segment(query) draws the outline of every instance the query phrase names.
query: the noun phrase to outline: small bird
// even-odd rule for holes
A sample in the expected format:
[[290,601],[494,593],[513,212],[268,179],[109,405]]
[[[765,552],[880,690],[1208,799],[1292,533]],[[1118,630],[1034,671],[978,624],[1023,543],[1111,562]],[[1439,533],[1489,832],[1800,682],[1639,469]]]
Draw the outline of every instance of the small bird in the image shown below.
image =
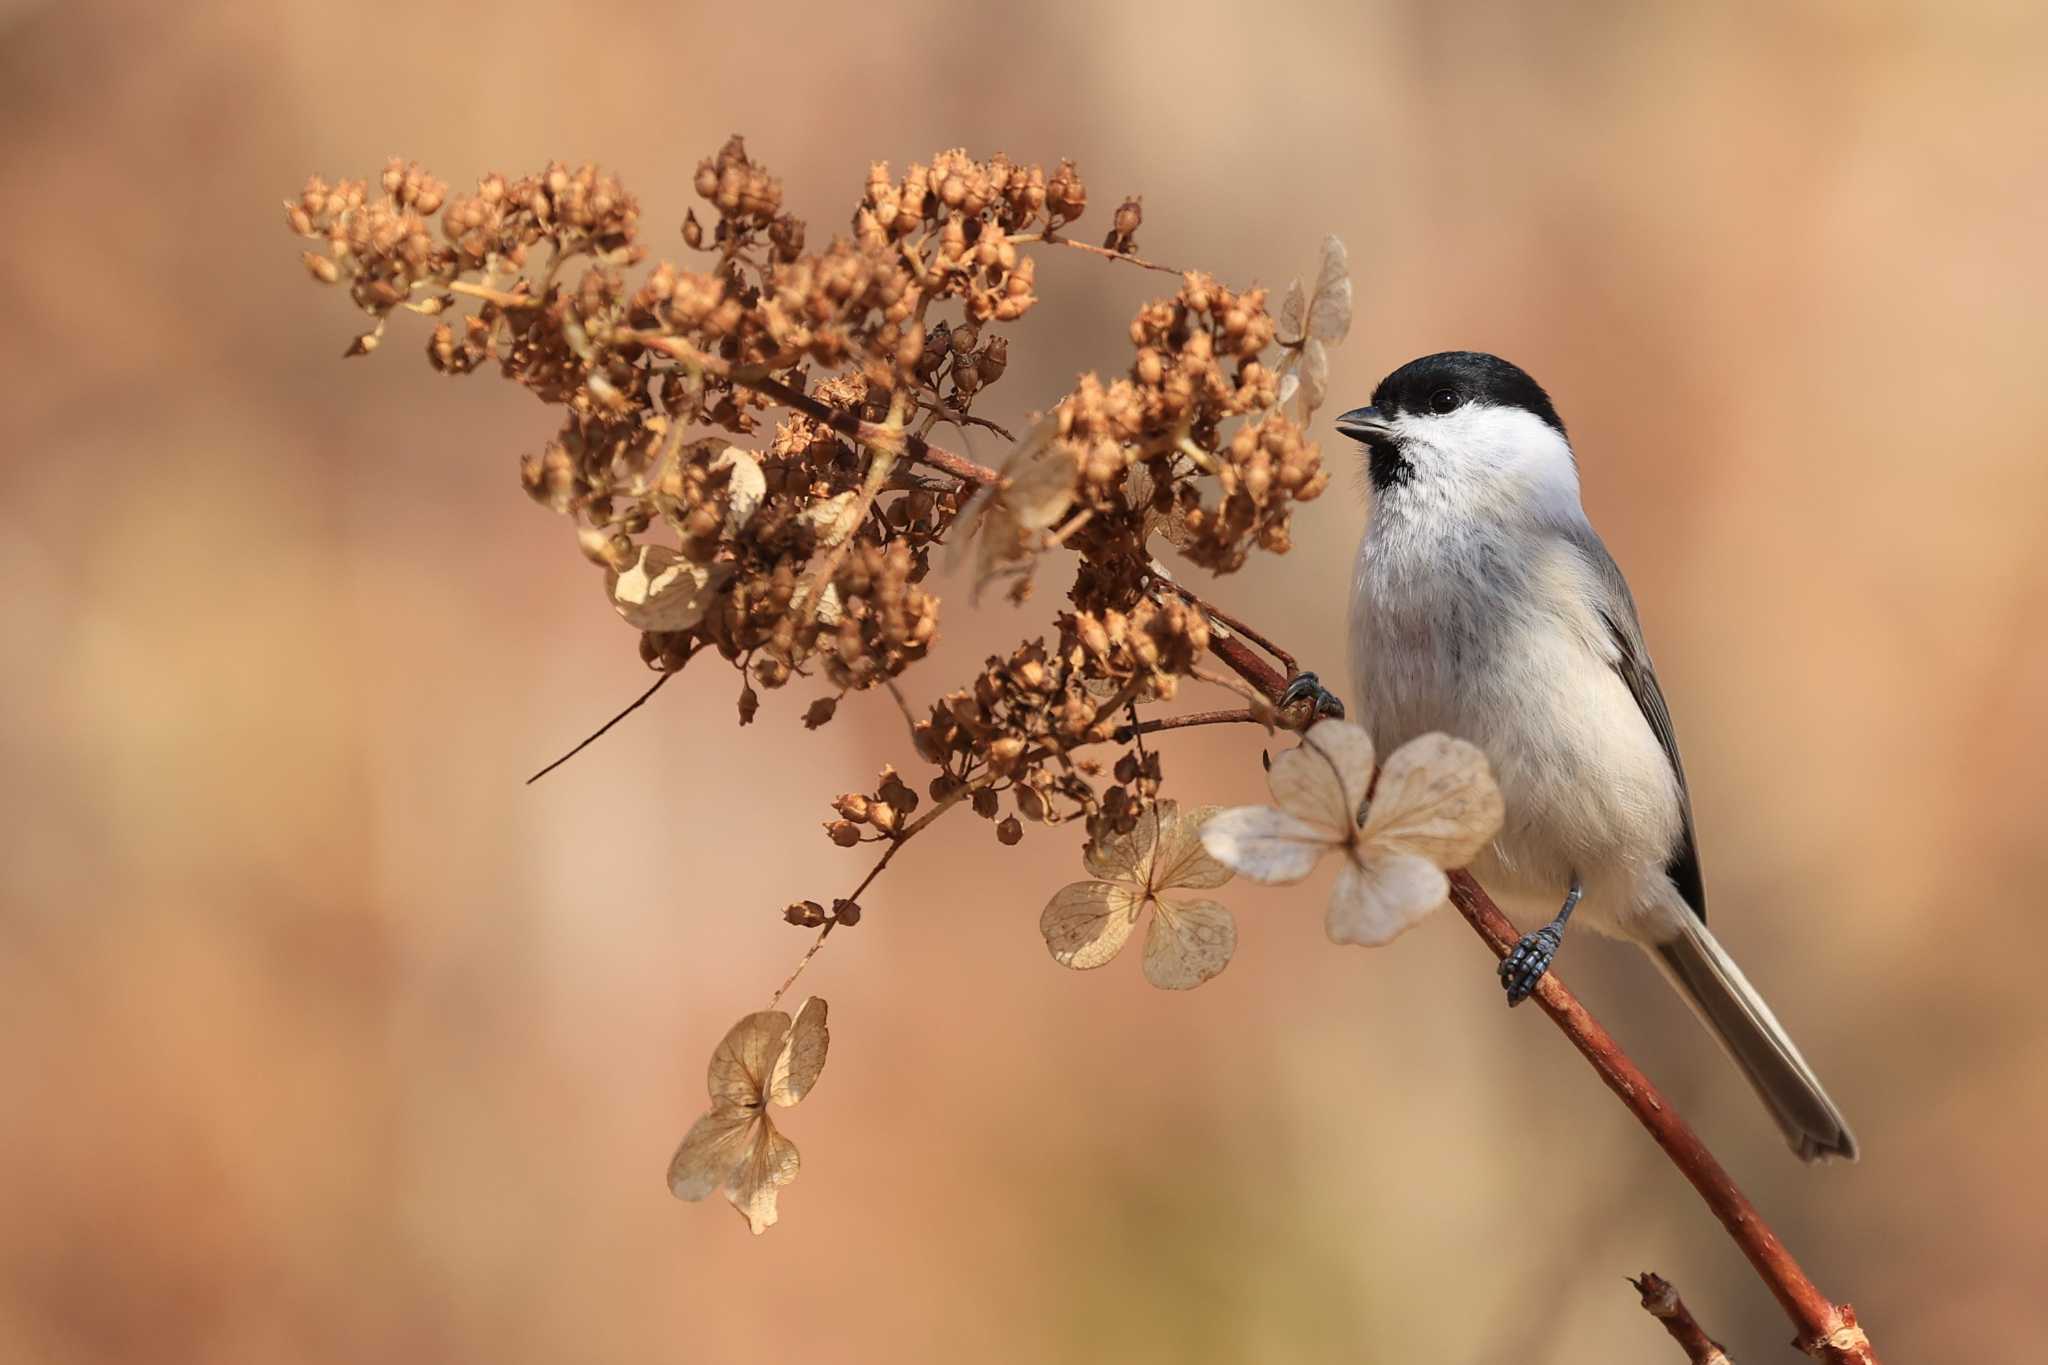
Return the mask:
[[[1524,370],[1489,354],[1450,351],[1412,361],[1385,377],[1366,406],[1342,414],[1335,427],[1365,447],[1372,505],[1356,560],[1350,623],[1355,700],[1382,753],[1431,730],[1466,738],[1486,751],[1504,799],[1506,823],[1472,870],[1489,891],[1551,920],[1523,938],[1499,968],[1511,1006],[1526,998],[1552,963],[1570,918],[1642,946],[1742,1070],[1801,1159],[1856,1158],[1857,1144],[1842,1116],[1767,1005],[1708,929],[1701,861],[1677,741],[1626,580],[1583,512],[1575,453],[1549,396]],[[1313,678],[1303,678],[1293,694],[1324,698]]]

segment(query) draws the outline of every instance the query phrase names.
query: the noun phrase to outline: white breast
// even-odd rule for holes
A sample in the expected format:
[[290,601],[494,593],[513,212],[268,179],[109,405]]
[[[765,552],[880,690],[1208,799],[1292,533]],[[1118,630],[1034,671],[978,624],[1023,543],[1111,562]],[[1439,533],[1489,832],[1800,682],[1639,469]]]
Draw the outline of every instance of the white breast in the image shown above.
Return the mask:
[[1662,869],[1680,833],[1679,792],[1670,764],[1613,663],[1615,648],[1598,611],[1591,571],[1571,544],[1555,534],[1503,530],[1449,539],[1432,528],[1454,523],[1410,508],[1370,527],[1357,557],[1352,613],[1353,694],[1383,756],[1416,735],[1437,729],[1470,740],[1486,751],[1507,806],[1503,832],[1475,871],[1490,890],[1545,918],[1554,912],[1575,872],[1587,888],[1580,915],[1607,932],[1627,932],[1638,914],[1663,915],[1670,898]]

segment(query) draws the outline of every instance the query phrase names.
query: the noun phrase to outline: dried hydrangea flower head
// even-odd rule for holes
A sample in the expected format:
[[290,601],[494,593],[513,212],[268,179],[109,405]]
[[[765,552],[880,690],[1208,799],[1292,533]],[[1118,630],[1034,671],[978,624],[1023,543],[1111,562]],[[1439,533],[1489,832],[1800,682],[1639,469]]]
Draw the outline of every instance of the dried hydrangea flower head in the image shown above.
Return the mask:
[[1236,947],[1236,927],[1229,909],[1212,900],[1169,894],[1218,887],[1230,880],[1232,871],[1204,850],[1200,830],[1215,808],[1201,807],[1183,813],[1173,800],[1152,805],[1129,833],[1089,844],[1084,860],[1092,879],[1069,884],[1055,894],[1041,915],[1040,927],[1052,956],[1063,965],[1082,970],[1102,966],[1120,952],[1145,909],[1153,912],[1145,937],[1143,972],[1149,982],[1163,989],[1190,989],[1215,976],[1226,967]]
[[815,996],[804,1001],[794,1018],[778,1010],[748,1014],[730,1029],[712,1055],[706,1080],[712,1106],[689,1130],[671,1160],[668,1181],[674,1196],[695,1202],[716,1191],[724,1193],[757,1235],[777,1221],[777,1192],[796,1178],[800,1158],[795,1144],[776,1130],[769,1106],[792,1107],[807,1094],[823,1070],[829,1041],[826,1001]]
[[1334,942],[1379,945],[1390,941],[1444,902],[1449,891],[1445,870],[1467,865],[1499,830],[1504,808],[1484,754],[1468,743],[1435,732],[1415,738],[1390,755],[1374,786],[1374,748],[1368,732],[1353,722],[1327,720],[1308,730],[1299,746],[1273,759],[1268,777],[1276,806],[1239,807],[1221,812],[1203,828],[1202,843],[1218,861],[1259,882],[1290,883],[1304,879],[1326,853],[1341,852],[1345,859],[1329,903],[1325,927]]
[[[1075,164],[1038,165],[948,149],[901,169],[869,166],[847,231],[821,243],[788,208],[783,184],[735,136],[697,163],[676,259],[660,260],[637,199],[607,170],[556,162],[522,178],[491,173],[456,193],[414,163],[394,159],[374,181],[309,181],[284,207],[311,277],[344,293],[369,322],[347,353],[378,351],[393,316],[425,316],[427,363],[453,377],[493,369],[552,407],[558,426],[517,468],[526,495],[563,520],[657,681],[712,658],[738,671],[738,720],[751,723],[769,692],[808,679],[822,692],[794,711],[810,729],[832,722],[852,693],[888,691],[930,771],[915,783],[887,768],[872,791],[841,793],[823,830],[837,848],[875,847],[873,867],[847,895],[763,898],[813,937],[798,972],[836,929],[860,922],[864,892],[904,843],[953,806],[968,805],[1008,847],[1034,826],[1084,821],[1094,876],[1047,923],[1062,960],[1081,966],[1126,940],[1149,907],[1145,974],[1161,986],[1196,985],[1228,962],[1236,928],[1221,906],[1184,895],[1229,875],[1200,849],[1194,816],[1162,797],[1161,754],[1142,739],[1188,682],[1250,690],[1204,667],[1213,659],[1252,680],[1244,639],[1158,563],[1162,546],[1219,575],[1291,544],[1293,513],[1329,483],[1306,426],[1351,305],[1342,247],[1326,243],[1313,294],[1276,319],[1265,292],[1141,259],[1136,237],[1156,234],[1137,195],[1116,202],[1102,247],[1068,235],[1091,198]],[[713,1058],[713,1105],[679,1150],[671,1178],[684,1198],[723,1189],[761,1229],[797,1159],[767,1114],[808,1087],[775,1075],[824,1031],[817,1013],[748,1015]],[[1129,321],[1127,364],[1013,406],[1021,440],[985,412],[1015,387],[1011,327],[1040,305],[1038,274],[1051,256],[1079,264],[1083,253],[1171,281]],[[1020,603],[1053,564],[1071,571],[1051,626],[913,705],[900,683],[939,640],[934,550],[948,544],[971,565],[972,597],[999,583]],[[992,432],[1006,450],[994,469],[944,449],[940,430]],[[1235,718],[1268,722],[1273,709],[1259,700]]]

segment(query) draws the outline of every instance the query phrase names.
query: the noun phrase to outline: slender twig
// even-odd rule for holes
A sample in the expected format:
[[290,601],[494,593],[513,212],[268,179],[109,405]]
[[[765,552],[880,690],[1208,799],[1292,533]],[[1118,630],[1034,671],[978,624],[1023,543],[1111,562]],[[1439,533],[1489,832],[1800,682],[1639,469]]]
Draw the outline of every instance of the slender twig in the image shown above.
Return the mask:
[[1094,508],[1084,508],[1072,516],[1068,521],[1048,536],[1045,548],[1050,548],[1063,545],[1067,539],[1093,521],[1095,513]]
[[568,761],[590,745],[646,702],[674,676],[674,672],[663,672],[651,686],[603,725],[571,749],[527,779],[525,785],[531,785]]
[[886,485],[907,435],[901,425],[903,402],[901,394],[892,399],[889,422],[881,426],[869,441],[869,468],[857,498],[842,514],[838,526],[833,528],[828,547],[800,587],[790,610],[801,619],[818,602],[854,542],[853,531],[865,520],[882,488]]
[[[840,901],[855,902],[879,876],[908,841],[969,795],[976,786],[986,784],[982,783],[972,783],[937,801],[932,809],[896,833],[876,862],[858,884]],[[836,915],[827,919],[792,971],[771,998],[769,1008],[773,1010],[821,949],[839,920]]]
[[1196,665],[1190,668],[1187,675],[1194,680],[1221,687],[1243,697],[1255,706],[1266,701],[1266,696],[1260,689],[1236,677],[1209,672]]
[[905,452],[912,460],[929,465],[968,483],[995,484],[1002,480],[997,471],[935,446],[913,433],[898,432],[891,436],[882,424],[864,421],[852,413],[833,408],[812,396],[771,377],[735,381],[766,397],[802,412],[841,434],[866,442],[894,439],[901,442]]
[[968,412],[943,407],[936,410],[939,420],[961,426],[975,426],[989,430],[1009,442],[1014,443],[1017,438],[1008,429],[993,421]]
[[[1798,1349],[1827,1365],[1878,1365],[1878,1355],[1859,1325],[1852,1305],[1835,1303],[1818,1289],[1692,1128],[1598,1022],[1583,1008],[1554,970],[1543,975],[1532,997],[1648,1132],[1717,1217],[1796,1328]],[[1505,957],[1521,938],[1510,921],[1468,872],[1451,873],[1451,901],[1498,957]],[[1289,680],[1245,649],[1228,662],[1249,683],[1276,702]]]
[[1114,742],[1125,743],[1137,736],[1194,727],[1225,724],[1248,723],[1270,725],[1271,716],[1262,716],[1248,708],[1189,713],[1124,725],[1113,734]]
[[1689,1365],[1734,1365],[1724,1348],[1702,1329],[1672,1285],[1654,1272],[1645,1272],[1629,1282],[1639,1291],[1642,1307],[1659,1321],[1685,1352]]
[[885,675],[882,682],[902,713],[914,744],[918,723],[918,719],[901,687],[895,678]]
[[1071,238],[1052,235],[1052,230],[1048,229],[1040,233],[1029,234],[1008,239],[1014,244],[1041,242],[1047,245],[1068,247],[1114,261],[1120,261],[1149,270],[1176,275],[1186,273],[1176,268],[1147,260],[1132,253],[1096,246]]

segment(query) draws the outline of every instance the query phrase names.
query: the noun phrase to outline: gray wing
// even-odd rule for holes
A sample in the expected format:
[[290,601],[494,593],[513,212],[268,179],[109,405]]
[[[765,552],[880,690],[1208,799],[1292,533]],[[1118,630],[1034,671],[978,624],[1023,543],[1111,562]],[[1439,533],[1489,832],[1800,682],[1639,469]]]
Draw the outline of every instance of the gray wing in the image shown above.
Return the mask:
[[1681,842],[1664,868],[1681,895],[1703,922],[1706,918],[1706,901],[1688,788],[1673,725],[1644,642],[1632,594],[1617,564],[1589,525],[1571,529],[1571,537],[1597,575],[1604,590],[1598,608],[1617,650],[1612,666],[1628,688],[1668,758],[1677,780],[1682,820]]

